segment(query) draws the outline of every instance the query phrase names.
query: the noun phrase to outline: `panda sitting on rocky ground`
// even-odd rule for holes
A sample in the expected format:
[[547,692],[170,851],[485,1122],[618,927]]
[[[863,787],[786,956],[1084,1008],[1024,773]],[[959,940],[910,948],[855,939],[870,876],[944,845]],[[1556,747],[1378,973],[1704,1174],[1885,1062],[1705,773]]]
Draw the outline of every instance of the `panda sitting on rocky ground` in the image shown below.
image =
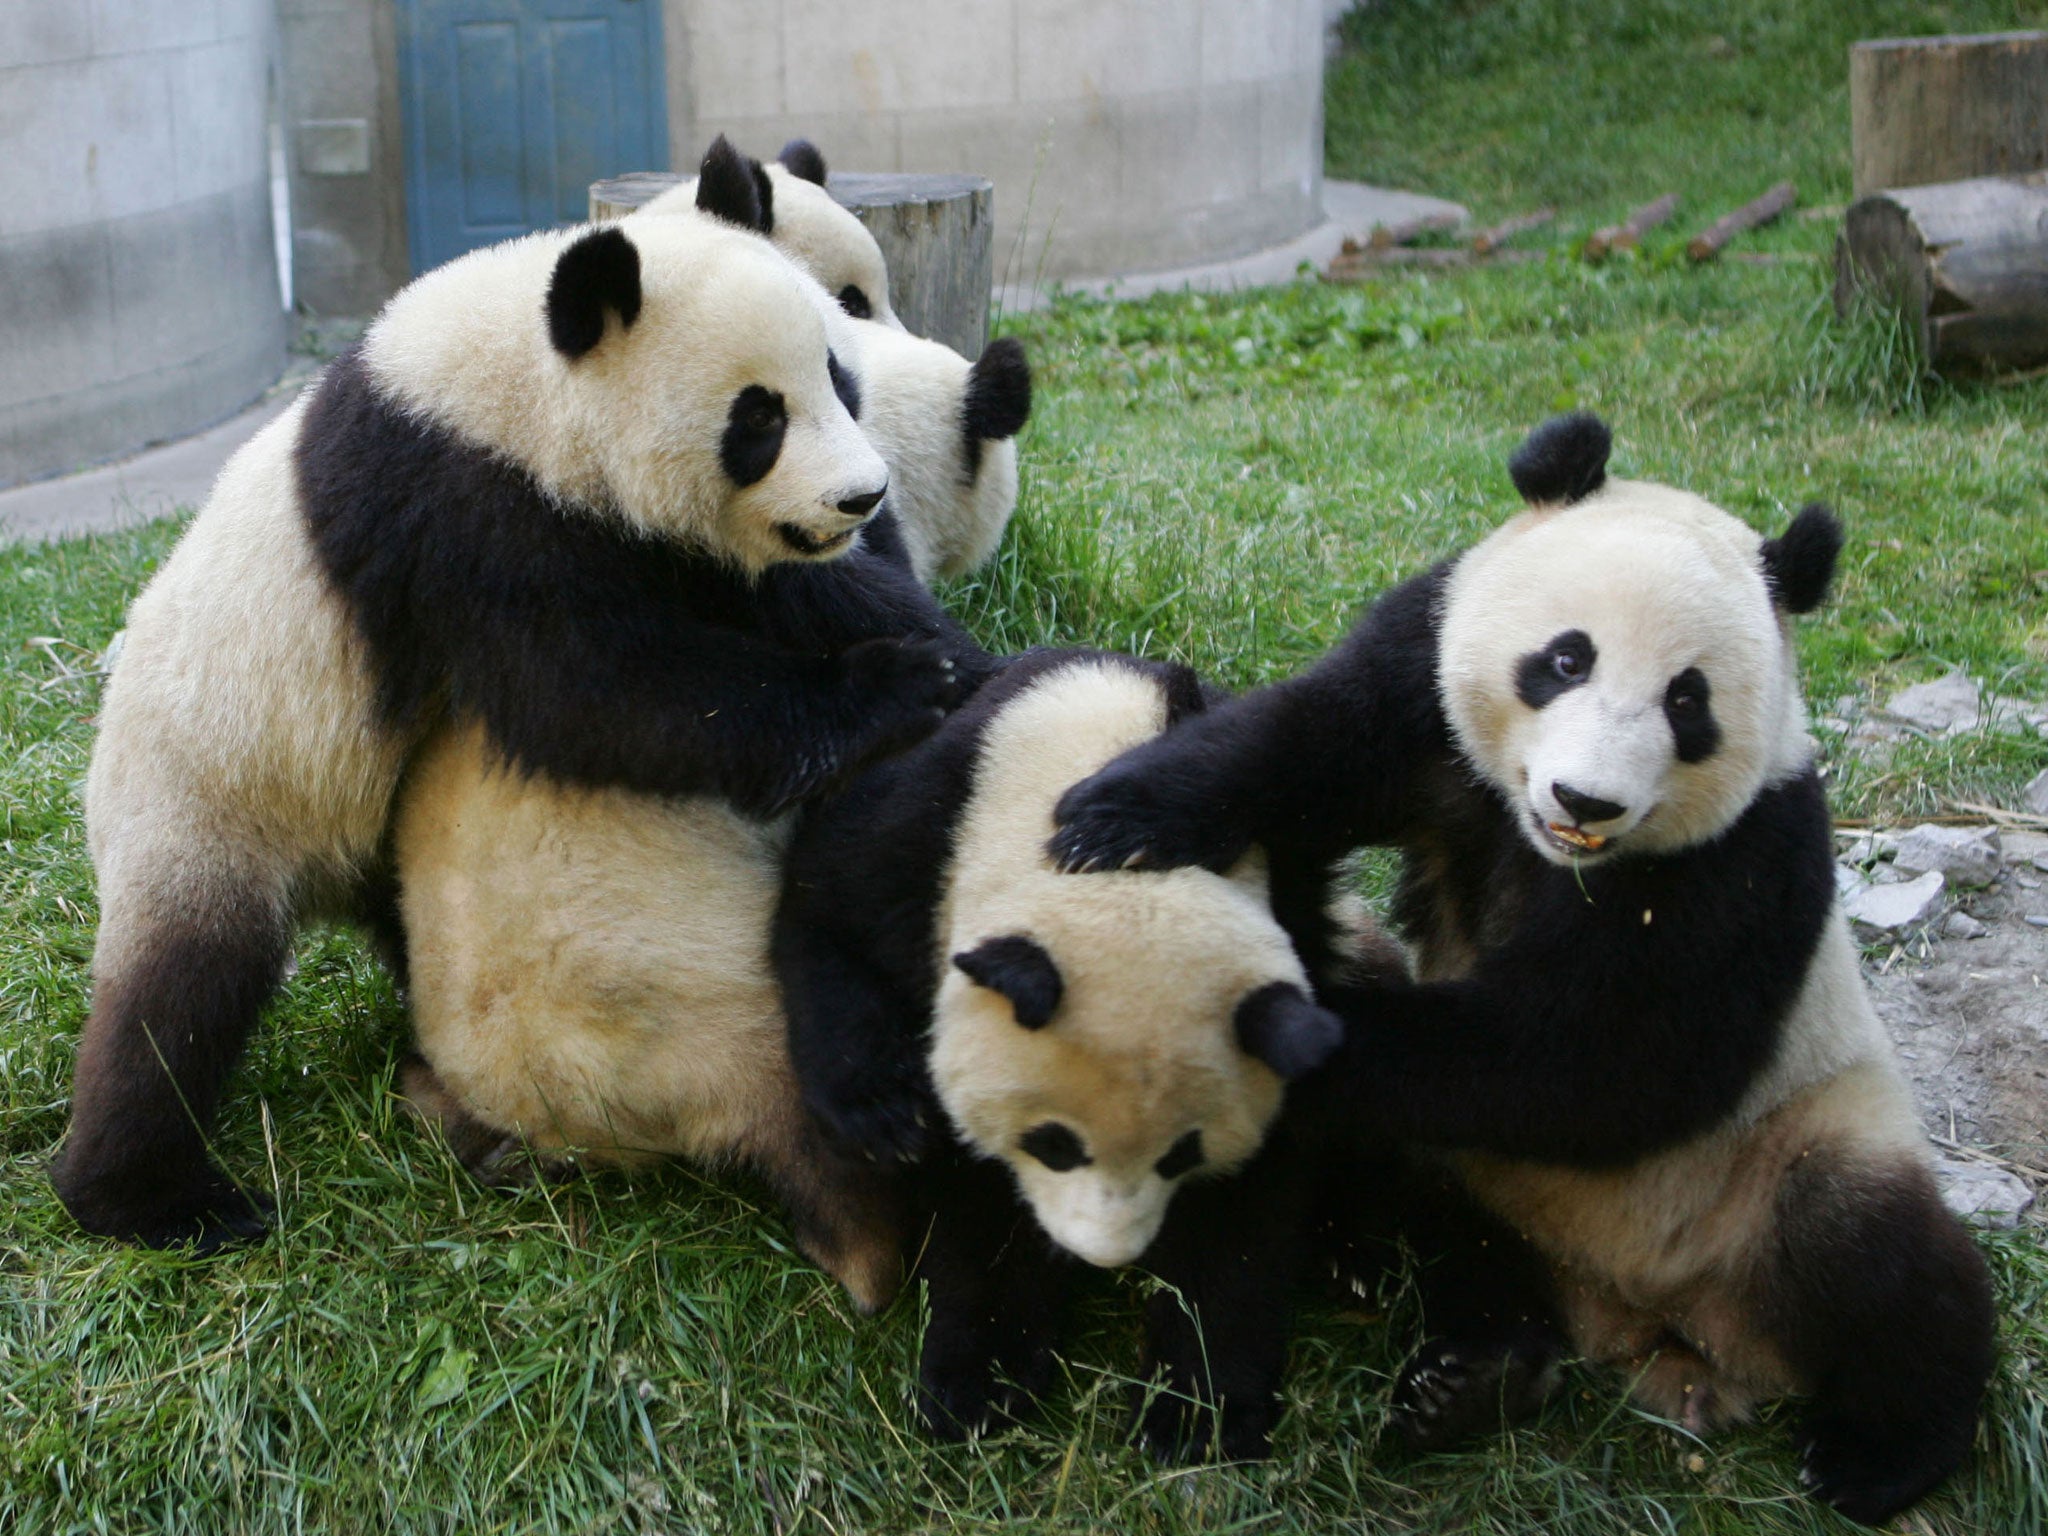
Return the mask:
[[1993,1355],[1993,1311],[1984,1260],[1936,1193],[1916,1116],[1864,991],[1832,883],[1829,816],[1803,720],[1790,628],[1825,596],[1842,537],[1831,513],[1809,506],[1772,540],[1686,492],[1605,478],[1610,435],[1595,418],[1573,415],[1541,427],[1514,457],[1513,479],[1532,507],[1461,556],[1384,595],[1333,653],[1302,674],[1204,714],[1128,753],[1063,798],[1051,853],[1068,870],[1231,866],[1256,841],[1283,857],[1326,861],[1359,844],[1396,844],[1406,856],[1397,914],[1416,947],[1419,977],[1323,988],[1347,1023],[1347,1043],[1324,1083],[1357,1122],[1443,1151],[1467,1185],[1549,1257],[1563,1326],[1535,1326],[1549,1299],[1537,1288],[1499,1302],[1506,1327],[1427,1343],[1396,1386],[1396,1421],[1417,1445],[1439,1446],[1539,1404],[1564,1346],[1623,1371],[1645,1408],[1696,1431],[1742,1418],[1763,1398],[1803,1394],[1804,1477],[1816,1495],[1859,1521],[1881,1522],[1937,1485],[1967,1454]]
[[[912,567],[920,580],[959,577],[988,560],[1000,541],[1019,493],[1015,438],[1030,413],[1030,376],[1023,349],[1015,338],[996,338],[972,364],[951,348],[907,331],[889,303],[889,280],[880,247],[864,224],[826,191],[826,163],[817,148],[801,138],[786,145],[772,164],[749,161],[757,181],[763,233],[825,288],[857,322],[864,393],[863,429],[891,467],[890,505]],[[627,223],[694,209],[697,183],[692,179],[664,192],[629,217]]]
[[376,891],[394,793],[417,748],[444,721],[477,726],[492,756],[561,783],[719,796],[747,814],[773,816],[931,730],[971,680],[956,672],[957,633],[899,561],[858,547],[888,488],[887,464],[858,429],[858,340],[840,307],[764,239],[757,179],[723,139],[705,157],[694,216],[540,234],[471,253],[411,283],[295,406],[234,456],[188,533],[131,609],[123,657],[107,688],[85,798],[101,908],[92,1009],[79,1050],[70,1130],[52,1174],[61,1198],[87,1230],[157,1244],[194,1239],[202,1249],[262,1232],[265,1207],[210,1160],[205,1137],[226,1078],[279,977],[296,924],[309,913],[388,909]]

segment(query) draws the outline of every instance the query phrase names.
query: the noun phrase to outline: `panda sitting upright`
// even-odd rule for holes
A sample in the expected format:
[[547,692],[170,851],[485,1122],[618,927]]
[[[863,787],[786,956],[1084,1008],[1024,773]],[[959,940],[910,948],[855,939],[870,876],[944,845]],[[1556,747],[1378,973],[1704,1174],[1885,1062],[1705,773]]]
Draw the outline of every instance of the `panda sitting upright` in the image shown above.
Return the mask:
[[930,730],[959,692],[950,652],[926,625],[930,601],[899,566],[856,547],[887,491],[887,466],[859,431],[851,323],[817,286],[762,238],[756,181],[722,139],[705,159],[695,216],[535,235],[464,255],[409,285],[296,405],[235,455],[187,534],[131,610],[122,663],[109,681],[87,785],[86,817],[101,906],[92,1009],[79,1050],[70,1131],[52,1174],[62,1200],[87,1230],[154,1243],[216,1244],[262,1231],[263,1210],[209,1159],[205,1136],[226,1078],[281,971],[295,925],[307,912],[354,907],[379,863],[393,796],[414,749],[445,719],[479,724],[497,757],[564,782],[719,795],[748,812],[779,812]]
[[[1547,1254],[1576,1349],[1629,1373],[1645,1406],[1696,1431],[1720,1426],[1769,1396],[1806,1395],[1805,1477],[1816,1494],[1856,1519],[1877,1523],[1922,1496],[1965,1457],[1992,1359],[1993,1317],[1983,1258],[1937,1196],[1913,1108],[1864,991],[1832,881],[1830,823],[1797,688],[1789,620],[1823,598],[1841,542],[1836,520],[1812,506],[1769,541],[1699,498],[1661,486],[1606,479],[1607,429],[1578,415],[1539,428],[1511,466],[1530,508],[1469,551],[1381,597],[1341,646],[1303,674],[1227,705],[1127,754],[1063,799],[1052,853],[1068,869],[1230,865],[1253,841],[1323,859],[1363,842],[1397,844],[1406,854],[1398,914],[1418,950],[1419,980],[1329,986],[1322,995],[1348,1022],[1331,1095],[1364,1126],[1445,1149],[1471,1189]],[[1522,1333],[1425,1344],[1396,1389],[1396,1420],[1418,1444],[1439,1445],[1538,1399],[1551,1354]]]

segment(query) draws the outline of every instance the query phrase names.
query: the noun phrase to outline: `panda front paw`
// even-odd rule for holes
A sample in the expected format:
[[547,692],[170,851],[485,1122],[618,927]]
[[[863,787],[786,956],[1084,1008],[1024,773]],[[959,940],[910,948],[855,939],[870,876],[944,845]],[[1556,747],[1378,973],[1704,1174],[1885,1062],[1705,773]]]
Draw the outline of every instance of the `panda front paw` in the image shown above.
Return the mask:
[[1227,1400],[1220,1404],[1204,1403],[1166,1387],[1140,1391],[1137,1438],[1148,1456],[1162,1464],[1181,1465],[1202,1461],[1213,1455],[1225,1461],[1263,1460],[1270,1452],[1271,1433],[1277,1418],[1277,1402],[1269,1398],[1262,1403]]
[[1198,865],[1221,872],[1244,854],[1249,841],[1230,828],[1223,806],[1201,808],[1160,771],[1145,763],[1142,748],[1067,789],[1054,808],[1055,831],[1046,848],[1053,865],[1066,874],[1125,869],[1161,870]]
[[868,761],[907,749],[934,731],[971,690],[972,683],[945,643],[934,640],[884,638],[862,642],[845,652],[844,665],[849,684],[862,701],[862,718],[874,727],[862,743],[861,760]]
[[142,1176],[127,1180],[105,1175],[97,1182],[80,1179],[61,1155],[51,1173],[60,1198],[86,1232],[157,1249],[190,1245],[197,1256],[208,1256],[228,1248],[259,1242],[266,1235],[276,1203],[262,1191],[242,1187],[209,1163],[184,1180]]
[[929,1154],[945,1133],[946,1121],[920,1059],[865,1060],[824,1092],[812,1084],[805,1095],[812,1110],[837,1140],[860,1156],[882,1164],[915,1164]]

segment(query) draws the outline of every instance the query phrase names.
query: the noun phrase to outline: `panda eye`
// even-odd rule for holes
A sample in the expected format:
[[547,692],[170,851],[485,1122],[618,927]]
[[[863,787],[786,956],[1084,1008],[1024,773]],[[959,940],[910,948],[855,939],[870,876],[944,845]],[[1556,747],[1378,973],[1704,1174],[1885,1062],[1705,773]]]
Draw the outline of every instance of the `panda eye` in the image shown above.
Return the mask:
[[1553,654],[1552,670],[1560,680],[1571,682],[1581,679],[1588,668],[1584,657],[1573,649],[1562,649]]
[[1155,1164],[1155,1171],[1160,1178],[1170,1181],[1190,1172],[1201,1165],[1205,1158],[1201,1132],[1197,1129],[1183,1134]]
[[1062,1173],[1092,1162],[1078,1136],[1070,1127],[1054,1122],[1045,1122],[1026,1131],[1019,1139],[1019,1149],[1035,1158],[1053,1172]]
[[1592,675],[1598,654],[1592,640],[1586,632],[1574,629],[1558,634],[1540,648],[1524,654],[1516,664],[1515,683],[1517,696],[1532,709],[1540,709],[1567,691],[1586,682]]
[[872,317],[872,306],[866,294],[858,285],[848,284],[838,292],[837,301],[845,313],[854,318],[866,320]]

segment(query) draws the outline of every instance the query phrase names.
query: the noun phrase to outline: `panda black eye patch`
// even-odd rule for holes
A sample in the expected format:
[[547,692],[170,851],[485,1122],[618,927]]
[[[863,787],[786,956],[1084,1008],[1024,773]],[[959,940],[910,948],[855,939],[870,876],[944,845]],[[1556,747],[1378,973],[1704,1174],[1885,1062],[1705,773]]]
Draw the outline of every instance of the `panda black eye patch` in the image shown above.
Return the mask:
[[1180,1177],[1200,1166],[1205,1159],[1201,1132],[1197,1128],[1182,1135],[1155,1163],[1154,1168],[1160,1178],[1170,1180]]
[[828,350],[828,371],[835,393],[853,419],[859,420],[861,408],[861,394],[858,380],[838,362],[835,354]]
[[1532,709],[1540,709],[1562,694],[1588,681],[1593,673],[1597,652],[1591,638],[1583,631],[1574,629],[1560,633],[1540,648],[1523,656],[1516,665],[1515,686],[1517,696]]
[[1068,1126],[1054,1122],[1044,1122],[1023,1133],[1018,1144],[1020,1149],[1038,1160],[1053,1172],[1062,1173],[1092,1162],[1077,1134]]
[[1667,687],[1664,702],[1664,712],[1673,732],[1676,756],[1684,763],[1697,763],[1711,756],[1718,749],[1721,733],[1711,709],[1711,688],[1705,675],[1696,667],[1689,667],[1675,676]]
[[858,285],[848,284],[838,292],[837,301],[844,312],[851,317],[864,320],[872,318],[872,308],[869,298]]
[[721,464],[735,485],[743,487],[754,484],[769,474],[779,456],[787,423],[787,410],[781,395],[760,385],[748,385],[734,397],[720,445]]

